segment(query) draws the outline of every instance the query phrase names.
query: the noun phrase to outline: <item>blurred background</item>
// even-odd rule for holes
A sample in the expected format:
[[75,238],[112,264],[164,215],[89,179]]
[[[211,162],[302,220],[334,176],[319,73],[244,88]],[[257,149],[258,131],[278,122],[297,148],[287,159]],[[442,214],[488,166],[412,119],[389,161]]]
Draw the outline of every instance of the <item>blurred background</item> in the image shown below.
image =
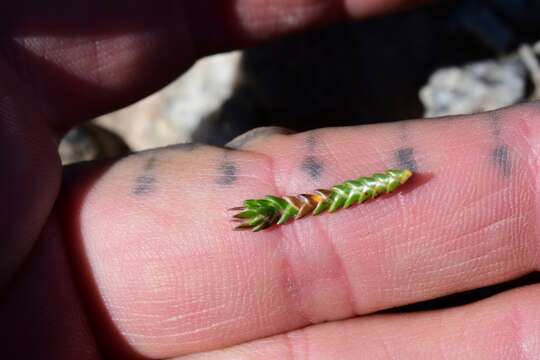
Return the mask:
[[299,131],[330,126],[355,125],[423,117],[433,117],[480,112],[540,98],[540,0],[492,0],[488,1],[454,0],[437,2],[417,9],[364,21],[337,24],[278,40],[259,47],[213,56],[200,60],[186,73],[163,90],[129,107],[96,119],[68,133],[60,145],[60,152],[64,163],[120,156],[135,151],[192,141],[222,146],[244,131],[261,126],[280,126]]

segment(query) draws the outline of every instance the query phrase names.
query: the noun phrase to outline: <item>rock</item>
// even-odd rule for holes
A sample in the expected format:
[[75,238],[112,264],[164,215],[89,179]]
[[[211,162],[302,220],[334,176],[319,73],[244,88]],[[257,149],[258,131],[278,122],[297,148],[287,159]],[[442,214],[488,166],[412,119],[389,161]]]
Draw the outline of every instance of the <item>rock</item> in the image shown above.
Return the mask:
[[116,134],[112,132],[94,124],[86,124],[73,129],[64,137],[59,146],[59,153],[63,164],[65,165],[77,162],[116,157],[125,155],[131,151],[121,138]]
[[196,63],[192,68],[177,80],[161,91],[131,106],[124,109],[97,119],[96,123],[121,135],[133,150],[137,151],[191,141],[191,136],[201,119],[216,110],[231,93],[235,82],[239,62],[241,57],[240,52],[232,52],[205,58]]
[[420,98],[425,108],[425,117],[432,117],[473,113],[492,110],[511,105],[517,103],[525,97],[527,70],[519,59],[514,57],[499,61],[487,61],[475,63],[462,67],[452,67],[439,70],[432,75],[427,85],[420,90]]

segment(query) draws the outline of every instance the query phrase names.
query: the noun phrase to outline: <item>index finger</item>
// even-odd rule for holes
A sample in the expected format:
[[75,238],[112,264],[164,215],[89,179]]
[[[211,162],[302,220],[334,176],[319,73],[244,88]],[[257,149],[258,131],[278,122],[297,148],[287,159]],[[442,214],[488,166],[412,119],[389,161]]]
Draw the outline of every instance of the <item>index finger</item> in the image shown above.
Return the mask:
[[[90,286],[106,310],[108,320],[135,351],[150,357],[166,357],[222,347],[324,321],[341,319],[504,281],[535,269],[538,264],[537,164],[540,127],[534,120],[540,113],[536,104],[488,114],[450,119],[322,130],[293,136],[278,135],[248,143],[243,151],[237,152],[201,147],[163,150],[131,157],[116,164],[88,188],[72,188],[72,214],[79,214],[70,242],[74,242],[96,287]],[[310,217],[261,233],[232,232],[227,209],[250,197],[301,193],[392,167],[415,167],[418,174],[405,189],[394,195],[330,215]]]

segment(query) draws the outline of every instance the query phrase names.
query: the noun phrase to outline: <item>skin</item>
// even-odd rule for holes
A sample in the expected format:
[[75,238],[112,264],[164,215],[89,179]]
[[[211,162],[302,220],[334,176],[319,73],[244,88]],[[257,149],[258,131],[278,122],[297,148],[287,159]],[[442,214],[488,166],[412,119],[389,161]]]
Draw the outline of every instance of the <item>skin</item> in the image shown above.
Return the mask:
[[[201,146],[177,146],[103,163],[89,163],[61,169],[56,149],[57,141],[67,129],[95,115],[133,102],[173,79],[202,54],[252,43],[339,18],[360,18],[404,5],[405,1],[239,0],[219,9],[210,1],[188,6],[137,1],[110,3],[25,0],[0,4],[2,35],[0,54],[0,186],[2,239],[0,245],[0,325],[3,357],[66,359],[141,358],[266,359],[270,358],[463,359],[534,359],[540,352],[540,289],[537,285],[515,290],[469,306],[420,314],[368,315],[376,311],[501,282],[538,269],[538,169],[540,162],[540,105],[532,103],[484,115],[325,130],[293,135],[273,134],[252,138],[237,151]],[[232,232],[227,210],[249,195],[294,194],[397,166],[402,162],[414,163],[418,174],[398,194],[329,216],[311,217],[264,233]],[[307,157],[315,157],[325,169],[315,179],[302,168]],[[306,145],[309,136],[318,140]]]

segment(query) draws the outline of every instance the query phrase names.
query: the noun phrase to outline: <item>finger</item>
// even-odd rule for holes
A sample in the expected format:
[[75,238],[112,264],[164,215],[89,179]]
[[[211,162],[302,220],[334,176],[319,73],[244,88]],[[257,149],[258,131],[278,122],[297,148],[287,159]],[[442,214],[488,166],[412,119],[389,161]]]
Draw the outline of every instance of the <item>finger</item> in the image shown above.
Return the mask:
[[89,324],[84,315],[79,296],[78,296],[60,234],[61,230],[61,223],[56,213],[50,216],[50,222],[45,226],[30,255],[18,273],[16,279],[3,295],[0,304],[0,333],[3,359],[15,359],[96,360],[100,358]]
[[[531,271],[538,266],[537,213],[537,150],[540,139],[540,128],[535,120],[540,110],[536,103],[495,113],[457,118],[326,130],[290,136],[277,135],[236,152],[205,148],[171,149],[127,159],[110,168],[96,183],[72,191],[70,215],[79,214],[71,239],[85,263],[110,321],[135,350],[151,357],[166,357],[222,347],[328,320],[336,320],[500,282]],[[232,232],[227,208],[240,204],[243,199],[273,194],[298,194],[391,167],[414,167],[418,173],[400,193],[330,215],[310,217],[260,233]]]
[[156,90],[176,77],[202,55],[249,44],[325,22],[348,17],[360,18],[418,1],[405,0],[339,1],[327,0],[279,1],[245,0],[183,2],[171,1],[154,2],[148,1],[76,1],[56,0],[45,4],[39,1],[25,0],[1,5],[0,10],[6,18],[2,25],[7,35],[3,45],[16,72],[49,107],[51,121],[59,128],[70,126],[79,121],[128,104]]
[[187,360],[210,359],[214,360],[225,359],[249,360],[266,359],[413,359],[536,359],[540,353],[540,305],[540,286],[536,285],[511,291],[474,304],[452,309],[409,314],[379,315],[313,326],[284,335],[258,341],[224,350],[184,357]]
[[[48,216],[59,190],[61,166],[52,132],[39,116],[42,110],[39,103],[34,100],[25,85],[18,81],[5,63],[0,59],[0,197],[1,201],[0,214],[0,227],[3,231],[0,240],[0,290],[10,280],[21,262],[30,251]],[[22,95],[29,96],[25,101]]]

